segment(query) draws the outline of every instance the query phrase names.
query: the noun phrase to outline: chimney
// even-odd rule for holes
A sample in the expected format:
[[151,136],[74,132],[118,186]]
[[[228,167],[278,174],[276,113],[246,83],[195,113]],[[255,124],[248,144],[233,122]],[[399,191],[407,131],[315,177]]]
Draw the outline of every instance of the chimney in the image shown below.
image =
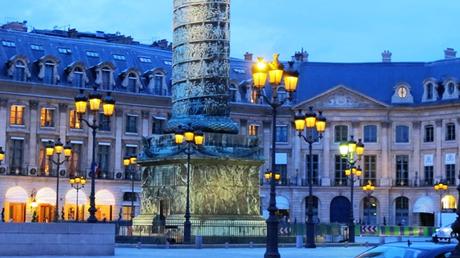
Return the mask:
[[452,48],[446,48],[444,51],[444,57],[445,59],[449,59],[456,58],[456,51]]
[[309,56],[308,52],[303,50],[303,48],[302,47],[301,51],[296,51],[293,57],[292,58],[293,61],[298,62],[307,62],[308,60],[308,56]]
[[27,22],[25,19],[23,22],[19,22],[17,21],[13,22],[9,22],[5,24],[0,26],[0,28],[7,30],[19,31],[23,32],[27,32],[28,28],[27,27]]
[[386,51],[383,51],[381,55],[382,55],[382,62],[385,63],[391,63],[391,61],[392,53],[388,50],[384,50]]
[[244,55],[244,59],[245,61],[249,61],[252,62],[253,60],[253,54],[248,52],[247,51]]

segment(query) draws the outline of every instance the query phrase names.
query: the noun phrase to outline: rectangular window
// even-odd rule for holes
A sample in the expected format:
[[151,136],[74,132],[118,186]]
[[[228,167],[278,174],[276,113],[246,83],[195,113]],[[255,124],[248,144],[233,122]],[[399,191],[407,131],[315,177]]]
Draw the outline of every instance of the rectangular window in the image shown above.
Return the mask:
[[21,173],[23,168],[24,162],[24,140],[22,139],[13,139],[11,140],[10,151],[10,165],[9,165],[11,173]]
[[79,116],[75,109],[73,109],[69,111],[69,127],[73,129],[81,129],[81,121]]
[[53,127],[55,126],[54,121],[54,113],[55,109],[53,108],[41,108],[40,121],[40,126],[43,127]]
[[448,185],[456,185],[455,167],[455,164],[447,164],[446,166],[445,164],[446,176],[446,180]]
[[446,133],[445,140],[448,141],[452,141],[456,139],[455,128],[455,124],[453,123],[450,123],[446,124]]
[[24,125],[24,111],[25,107],[20,105],[12,105],[10,109],[10,125]]
[[280,126],[276,126],[276,142],[287,142],[288,140],[288,126],[284,125]]
[[145,57],[139,57],[140,62],[145,63],[151,63],[152,62],[151,58]]
[[110,155],[110,145],[103,145],[99,144],[98,147],[97,158],[98,162],[97,166],[96,175],[99,179],[101,177],[105,177],[110,174],[109,173]]
[[54,84],[54,71],[55,65],[51,63],[47,62],[46,61],[44,69],[44,73],[43,82],[49,84]]
[[3,39],[2,44],[3,46],[8,47],[13,47],[17,46],[15,44],[15,42],[4,40]]
[[127,221],[131,220],[131,206],[122,206],[122,219]]
[[375,125],[368,125],[364,126],[364,142],[377,142],[377,126]]
[[154,94],[157,95],[164,95],[162,94],[163,82],[163,75],[155,74],[154,79]]
[[152,134],[161,134],[163,133],[164,119],[158,119],[154,117],[152,119]]
[[252,124],[248,126],[248,135],[251,136],[257,136],[258,134],[258,126],[254,124]]
[[425,125],[424,132],[424,142],[433,142],[434,140],[434,129],[433,125],[427,125],[426,127]]
[[103,113],[99,113],[99,124],[100,126],[99,130],[104,131],[110,131],[111,129],[110,121],[111,123],[111,121],[109,116],[105,116]]
[[[318,171],[319,167],[318,162],[319,157],[316,153],[312,155],[313,163],[312,180],[312,184],[315,185],[319,185]],[[307,173],[306,177],[307,181],[302,185],[308,185],[308,181],[310,176],[310,157],[308,154],[306,157],[306,173]]]
[[335,177],[334,182],[336,186],[344,186],[348,185],[348,182],[347,178],[345,174],[345,170],[347,166],[347,161],[339,155],[335,155]]
[[433,170],[434,167],[432,166],[425,166],[424,169],[424,180],[425,186],[432,186],[434,181],[433,180],[434,173]]
[[127,115],[126,118],[126,130],[124,130],[128,133],[137,133],[137,118],[139,117],[132,115]]
[[395,186],[408,186],[409,181],[408,180],[408,169],[409,159],[408,155],[397,155],[396,158],[396,179]]
[[62,54],[66,54],[68,55],[72,53],[71,49],[67,48],[64,48],[60,47],[59,49],[58,47],[58,52]]
[[88,57],[99,57],[99,53],[92,51],[87,51],[86,54]]
[[43,51],[44,50],[43,46],[34,44],[31,44],[31,48],[32,50]]
[[46,156],[45,149],[45,145],[48,143],[46,142],[42,142],[39,147],[40,148],[39,151],[39,175],[44,176],[48,176],[52,175],[53,165],[49,158]]
[[137,92],[136,88],[137,82],[137,77],[131,76],[129,76],[128,81],[128,83],[127,88],[128,92]]
[[338,143],[349,140],[348,139],[348,127],[344,125],[338,125],[334,127],[334,142],[338,142]]
[[69,165],[69,177],[86,175],[85,174],[83,170],[82,172],[82,144],[73,143],[71,144],[72,150],[72,154],[68,163]]
[[73,74],[73,78],[72,80],[73,86],[80,88],[82,88],[84,85],[83,76],[83,72],[78,71],[74,71]]
[[126,60],[126,57],[123,55],[121,55],[113,54],[113,57],[115,60],[124,61]]
[[376,185],[376,166],[377,168],[376,160],[376,156],[374,155],[365,155],[364,158],[363,162],[364,168],[364,174],[363,178],[364,182],[362,183],[367,184],[369,181],[373,184],[371,185]]
[[408,143],[409,141],[409,127],[404,125],[399,125],[395,127],[395,142],[398,143]]
[[280,173],[281,177],[280,181],[279,181],[281,185],[286,185],[288,184],[287,169],[287,164],[276,164],[275,167],[275,171]]
[[26,79],[25,73],[25,69],[26,65],[21,62],[17,62],[15,67],[14,74],[14,80],[21,81],[25,81]]

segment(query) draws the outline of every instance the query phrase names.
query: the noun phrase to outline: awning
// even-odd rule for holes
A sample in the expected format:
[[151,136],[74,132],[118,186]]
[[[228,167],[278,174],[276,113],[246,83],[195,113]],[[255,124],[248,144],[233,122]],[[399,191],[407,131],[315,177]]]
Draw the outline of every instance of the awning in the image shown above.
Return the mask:
[[[70,189],[65,196],[65,203],[68,204],[76,205],[77,193],[78,192],[74,189]],[[78,195],[78,201],[79,205],[82,205],[86,204],[87,200],[87,198],[86,194],[83,190],[79,190]]]
[[19,203],[24,203],[26,202],[28,198],[28,194],[27,193],[22,187],[16,186],[8,189],[5,195],[5,200],[6,202]]
[[425,196],[418,198],[414,204],[413,209],[413,213],[433,213],[435,212],[433,200],[429,197],[428,196]]
[[101,190],[97,192],[96,191],[95,198],[96,205],[115,205],[115,199],[113,195],[110,191],[106,190]]
[[276,196],[276,207],[281,210],[289,210],[289,202],[287,198],[282,196]]
[[56,192],[52,189],[48,187],[46,187],[37,191],[36,198],[37,203],[55,205],[56,201]]

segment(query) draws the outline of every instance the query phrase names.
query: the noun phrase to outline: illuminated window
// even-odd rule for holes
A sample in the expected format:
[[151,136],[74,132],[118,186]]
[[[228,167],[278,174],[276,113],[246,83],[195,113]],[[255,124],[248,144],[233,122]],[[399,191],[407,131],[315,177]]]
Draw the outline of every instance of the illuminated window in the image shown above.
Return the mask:
[[452,195],[446,195],[442,198],[441,202],[442,210],[453,210],[455,211],[457,205],[456,204],[456,200],[454,196]]
[[248,135],[253,136],[257,136],[258,134],[258,126],[254,124],[250,124],[252,125],[249,125],[248,130]]
[[24,125],[24,108],[26,107],[19,105],[12,105],[10,109],[10,125]]
[[76,111],[77,110],[71,109],[69,113],[69,124],[70,128],[75,129],[81,129],[81,121],[79,116]]
[[55,109],[53,108],[41,108],[40,119],[40,126],[43,127],[54,127],[54,113]]
[[52,170],[52,163],[51,163],[49,158],[46,156],[45,149],[45,144],[40,144],[39,157],[39,174],[43,176],[49,176]]
[[258,104],[259,103],[259,99],[258,92],[256,90],[252,90],[251,92],[250,101],[252,103]]
[[399,97],[402,98],[406,98],[407,96],[407,88],[403,86],[400,86],[397,91]]
[[72,150],[72,154],[70,158],[69,165],[69,175],[70,177],[75,176],[82,175],[85,173],[82,170],[83,165],[81,164],[83,163],[82,158],[82,144],[77,143],[73,143],[71,144]]
[[122,209],[122,219],[125,220],[131,220],[131,206],[123,206]]

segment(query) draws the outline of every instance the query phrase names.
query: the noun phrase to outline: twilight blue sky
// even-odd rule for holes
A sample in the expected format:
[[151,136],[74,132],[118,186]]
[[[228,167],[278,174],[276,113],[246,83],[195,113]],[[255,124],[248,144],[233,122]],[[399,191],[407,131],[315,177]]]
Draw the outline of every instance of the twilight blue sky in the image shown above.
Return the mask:
[[[245,51],[268,57],[275,51],[280,53],[282,59],[288,59],[294,52],[303,48],[310,53],[310,61],[355,62],[372,62],[381,60],[380,53],[387,48],[392,52],[394,61],[431,61],[443,58],[443,50],[447,47],[458,49],[460,54],[460,1],[456,0],[330,0],[231,0],[231,41],[231,56],[242,57]],[[62,29],[73,27],[80,31],[93,31],[100,30],[112,33],[118,31],[144,43],[163,38],[172,39],[172,0],[13,0],[0,0],[0,21],[27,20],[30,28],[51,29],[55,26]]]

